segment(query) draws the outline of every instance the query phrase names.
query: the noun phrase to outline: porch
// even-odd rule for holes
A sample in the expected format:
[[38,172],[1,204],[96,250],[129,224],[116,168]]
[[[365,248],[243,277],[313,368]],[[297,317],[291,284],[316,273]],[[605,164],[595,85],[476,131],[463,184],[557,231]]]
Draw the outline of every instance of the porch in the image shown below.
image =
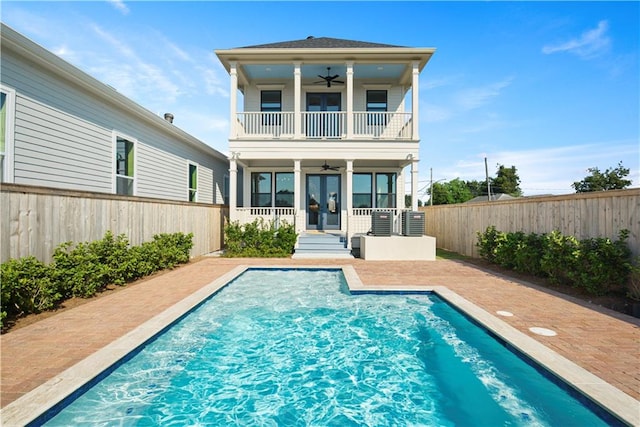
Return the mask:
[[412,124],[413,114],[409,112],[353,112],[340,111],[336,112],[302,112],[298,114],[291,112],[236,112],[235,126],[232,130],[232,138],[245,139],[257,138],[280,139],[339,139],[343,140],[360,139],[381,139],[411,141],[414,136]]
[[[377,211],[388,212],[392,214],[392,234],[402,234],[402,212],[412,210],[403,208],[353,208],[351,209],[344,209],[340,212],[343,219],[343,225],[341,230],[334,230],[331,232],[338,232],[344,234],[347,244],[347,248],[351,249],[351,237],[358,234],[365,234],[372,230],[372,212]],[[235,219],[242,224],[251,223],[256,220],[261,219],[268,222],[274,221],[277,228],[282,223],[292,224],[298,233],[303,233],[307,222],[305,209],[297,211],[293,208],[265,207],[239,207],[235,210],[237,215]]]

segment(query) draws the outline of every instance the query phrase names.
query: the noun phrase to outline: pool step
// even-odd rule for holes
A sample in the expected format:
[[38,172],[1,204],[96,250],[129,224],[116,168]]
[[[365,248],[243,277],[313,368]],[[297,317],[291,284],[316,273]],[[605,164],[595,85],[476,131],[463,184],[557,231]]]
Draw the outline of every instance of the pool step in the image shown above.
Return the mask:
[[322,259],[333,258],[353,258],[350,251],[346,246],[346,240],[344,236],[339,234],[325,233],[316,232],[318,233],[303,233],[299,236],[296,248],[292,258]]

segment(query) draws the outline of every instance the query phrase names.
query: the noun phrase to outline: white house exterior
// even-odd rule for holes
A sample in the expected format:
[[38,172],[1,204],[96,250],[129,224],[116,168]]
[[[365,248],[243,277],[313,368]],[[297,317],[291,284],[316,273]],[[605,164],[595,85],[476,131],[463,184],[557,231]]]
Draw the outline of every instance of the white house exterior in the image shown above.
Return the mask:
[[224,203],[225,183],[228,178],[229,163],[226,156],[178,128],[167,120],[149,111],[3,24],[1,30],[0,93],[1,97],[0,120],[0,177],[2,182],[66,189],[218,204]]
[[373,210],[385,210],[394,212],[396,232],[399,226],[399,214],[404,208],[405,186],[403,170],[409,166],[413,210],[417,210],[419,143],[419,75],[435,51],[431,48],[414,48],[338,39],[310,37],[300,40],[215,51],[230,76],[230,219],[244,224],[259,217],[294,222],[298,232],[313,230],[337,231],[348,236],[369,231],[371,216]]

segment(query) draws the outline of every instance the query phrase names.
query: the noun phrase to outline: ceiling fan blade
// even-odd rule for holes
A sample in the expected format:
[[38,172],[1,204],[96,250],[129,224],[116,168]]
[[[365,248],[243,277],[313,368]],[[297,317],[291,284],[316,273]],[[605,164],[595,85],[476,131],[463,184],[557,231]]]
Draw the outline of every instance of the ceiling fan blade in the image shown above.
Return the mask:
[[332,80],[337,78],[340,76],[336,74],[337,75],[331,76],[330,75],[330,79],[332,79]]
[[333,80],[332,82],[334,83],[343,84],[344,84],[344,81]]

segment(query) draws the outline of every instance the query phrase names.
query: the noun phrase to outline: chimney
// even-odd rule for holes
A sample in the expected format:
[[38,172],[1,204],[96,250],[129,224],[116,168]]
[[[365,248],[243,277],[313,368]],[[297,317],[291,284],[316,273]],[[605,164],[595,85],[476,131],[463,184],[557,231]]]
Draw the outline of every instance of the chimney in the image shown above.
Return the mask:
[[164,115],[164,119],[170,123],[173,123],[174,115],[171,113],[165,113]]

